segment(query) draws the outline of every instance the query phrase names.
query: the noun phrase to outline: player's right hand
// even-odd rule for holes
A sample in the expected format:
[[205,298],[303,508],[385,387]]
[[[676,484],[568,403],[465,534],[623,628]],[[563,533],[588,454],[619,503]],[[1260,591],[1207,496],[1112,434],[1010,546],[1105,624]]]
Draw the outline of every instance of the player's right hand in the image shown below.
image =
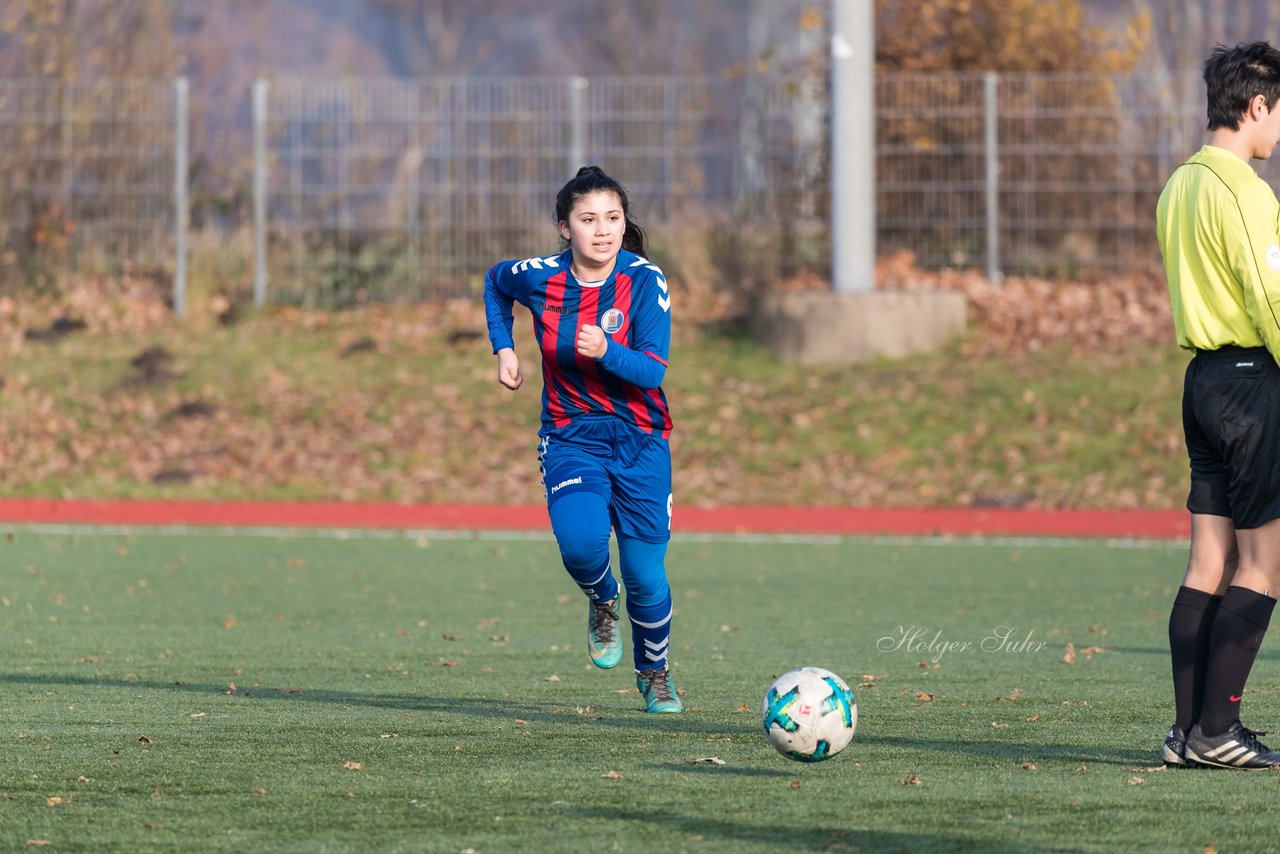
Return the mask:
[[523,384],[523,378],[521,374],[519,360],[514,350],[510,348],[504,348],[497,353],[498,363],[498,381],[507,388],[513,391],[518,389]]

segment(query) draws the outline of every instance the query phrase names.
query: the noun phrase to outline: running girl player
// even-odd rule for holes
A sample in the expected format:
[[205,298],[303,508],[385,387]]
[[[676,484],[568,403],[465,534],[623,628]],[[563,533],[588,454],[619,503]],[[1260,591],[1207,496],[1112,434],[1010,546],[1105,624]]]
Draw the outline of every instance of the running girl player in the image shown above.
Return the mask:
[[660,269],[646,259],[644,231],[631,219],[626,189],[596,166],[583,167],[556,195],[555,216],[563,250],[559,255],[500,262],[489,269],[484,288],[489,338],[498,362],[498,381],[513,392],[524,383],[512,336],[514,302],[525,306],[532,314],[535,340],[541,352],[543,383],[539,455],[551,526],[566,570],[588,598],[588,652],[595,666],[613,669],[622,659],[618,606],[619,588],[610,563],[610,529],[616,534],[637,683],[649,713],[678,713],[684,711],[667,662],[673,609],[665,562],[672,521],[671,461],[668,441],[673,425],[661,384],[667,371],[671,324],[669,290]]

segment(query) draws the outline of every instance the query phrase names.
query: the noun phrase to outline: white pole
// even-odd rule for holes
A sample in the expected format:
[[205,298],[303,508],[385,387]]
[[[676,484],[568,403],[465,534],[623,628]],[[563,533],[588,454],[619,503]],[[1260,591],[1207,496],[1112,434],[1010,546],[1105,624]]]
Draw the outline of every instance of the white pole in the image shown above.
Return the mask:
[[874,0],[832,0],[831,79],[831,212],[832,276],[834,291],[842,293],[869,292],[875,287],[875,175]]
[[260,79],[253,84],[253,159],[254,268],[253,283],[254,306],[261,308],[265,305],[268,281],[267,268],[267,178],[266,144],[268,97],[268,82]]
[[175,266],[173,300],[174,314],[180,318],[186,314],[187,269],[187,250],[188,206],[189,85],[186,77],[179,77],[175,83],[175,175],[174,192],[175,214]]
[[572,178],[580,167],[586,165],[585,95],[589,85],[588,78],[581,76],[575,76],[568,79],[568,90],[570,109],[570,140],[566,178]]
[[1003,276],[1000,267],[999,226],[999,179],[998,90],[999,76],[992,71],[984,75],[985,172],[987,275],[988,280],[994,283],[1002,282]]

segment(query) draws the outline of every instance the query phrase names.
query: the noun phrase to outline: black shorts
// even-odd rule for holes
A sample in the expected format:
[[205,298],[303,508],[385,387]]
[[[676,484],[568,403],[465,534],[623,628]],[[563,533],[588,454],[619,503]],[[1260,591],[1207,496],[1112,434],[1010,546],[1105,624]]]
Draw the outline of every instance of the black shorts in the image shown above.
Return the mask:
[[1280,516],[1280,368],[1266,348],[1228,347],[1211,351],[1198,351],[1186,370],[1182,408],[1184,432],[1190,462],[1191,484],[1186,508],[1193,513],[1230,517],[1236,529],[1255,528]]

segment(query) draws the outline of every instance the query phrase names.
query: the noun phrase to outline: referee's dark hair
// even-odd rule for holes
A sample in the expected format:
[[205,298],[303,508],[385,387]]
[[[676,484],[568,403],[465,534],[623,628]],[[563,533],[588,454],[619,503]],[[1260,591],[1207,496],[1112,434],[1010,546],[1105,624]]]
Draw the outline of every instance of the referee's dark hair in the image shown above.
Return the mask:
[[[602,191],[616,194],[621,205],[625,221],[625,228],[621,247],[640,256],[647,257],[645,232],[632,218],[629,200],[626,190],[620,183],[605,173],[600,167],[592,165],[580,168],[575,176],[562,187],[556,197],[555,214],[557,224],[567,222],[574,205],[580,198],[593,192]],[[568,241],[562,239],[562,243],[567,247]]]
[[1264,41],[1256,41],[1229,48],[1220,44],[1216,45],[1205,62],[1203,76],[1207,86],[1208,130],[1214,131],[1220,128],[1239,130],[1240,120],[1247,110],[1252,99],[1260,93],[1264,96],[1269,109],[1276,110],[1280,101],[1280,51]]

